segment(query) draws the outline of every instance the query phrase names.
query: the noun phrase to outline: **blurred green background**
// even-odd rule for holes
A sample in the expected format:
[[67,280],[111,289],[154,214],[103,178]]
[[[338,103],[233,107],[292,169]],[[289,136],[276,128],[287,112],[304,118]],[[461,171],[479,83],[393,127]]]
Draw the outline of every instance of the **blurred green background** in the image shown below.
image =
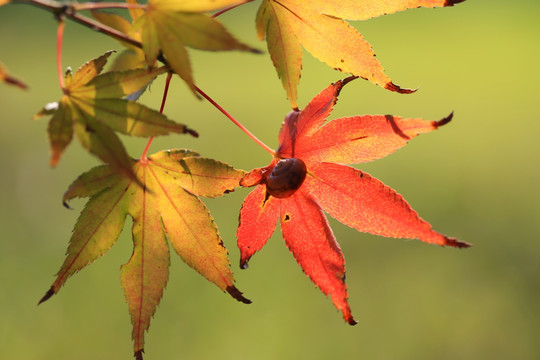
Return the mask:
[[[388,75],[400,86],[420,89],[415,95],[397,95],[359,79],[344,88],[332,118],[348,115],[383,114],[440,119],[455,110],[454,121],[440,130],[418,138],[388,158],[357,166],[399,191],[436,230],[474,244],[473,248],[461,250],[361,234],[331,219],[332,226],[345,254],[351,307],[359,324],[352,328],[301,271],[277,233],[251,261],[249,270],[240,271],[235,239],[238,211],[248,189],[240,189],[224,198],[206,202],[219,225],[239,287],[254,303],[248,306],[235,301],[183,264],[174,254],[169,283],[146,340],[146,359],[183,359],[540,359],[540,176],[539,41],[539,1],[470,0],[452,8],[411,10],[354,24],[374,48]],[[35,305],[52,283],[83,201],[72,202],[73,212],[61,207],[61,196],[74,177],[98,163],[74,141],[56,170],[48,168],[47,120],[31,121],[32,115],[48,102],[60,99],[55,63],[55,21],[50,13],[23,4],[0,7],[0,61],[32,87],[26,92],[0,84],[0,117],[4,128],[0,133],[0,359],[132,359],[131,325],[119,280],[119,267],[131,256],[131,238],[127,230],[107,255],[69,280],[59,294],[40,306]],[[277,147],[277,132],[289,106],[268,56],[239,53],[209,53],[191,50],[197,84],[271,147]],[[187,147],[247,170],[268,164],[269,156],[208,103],[195,99],[181,80],[174,79],[165,114],[200,131],[197,140],[180,135],[156,139],[151,151]],[[67,22],[63,63],[74,68],[110,49],[122,49],[115,41],[72,22]],[[299,93],[301,107],[330,83],[345,76],[306,54]],[[267,48],[255,38],[254,17],[258,4],[254,2],[220,18],[238,38],[261,49]],[[159,105],[164,79],[160,79],[141,100],[156,109]],[[124,138],[131,156],[139,156],[146,140]]]

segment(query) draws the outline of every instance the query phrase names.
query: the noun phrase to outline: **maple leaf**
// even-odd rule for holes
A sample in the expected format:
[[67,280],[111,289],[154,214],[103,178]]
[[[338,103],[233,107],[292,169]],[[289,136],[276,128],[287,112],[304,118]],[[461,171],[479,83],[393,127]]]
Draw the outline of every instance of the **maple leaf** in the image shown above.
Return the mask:
[[235,189],[245,172],[215,160],[201,157],[193,151],[180,149],[159,152],[143,160],[132,161],[133,170],[142,186],[135,181],[118,173],[109,165],[98,166],[83,174],[75,180],[64,195],[64,203],[76,197],[90,197],[74,228],[65,260],[57,274],[57,278],[40,303],[57,293],[68,278],[107,252],[113,245],[121,233],[127,214],[133,218],[132,233],[134,248],[131,258],[121,269],[121,281],[133,325],[134,352],[141,359],[144,346],[144,333],[148,330],[151,319],[161,298],[168,279],[169,255],[169,242],[183,261],[209,280],[241,302],[250,303],[234,285],[233,275],[230,269],[227,253],[213,219],[205,206],[197,196],[214,198]]
[[[13,85],[20,88],[21,89],[27,89],[27,85],[23,82],[10,74],[2,63],[0,63],[0,82],[4,82],[10,85]],[[0,6],[2,5],[0,2]]]
[[183,125],[175,123],[158,112],[138,103],[120,98],[140,90],[158,75],[167,71],[166,67],[151,69],[138,69],[120,72],[109,72],[99,75],[112,52],[110,51],[105,54],[84,64],[72,75],[71,71],[66,71],[64,94],[59,102],[48,104],[33,117],[38,118],[44,115],[52,115],[48,128],[51,153],[50,165],[56,166],[75,133],[83,147],[103,161],[128,174],[131,178],[135,178],[131,168],[132,162],[115,131],[128,135],[146,137],[176,133],[187,133],[196,136],[195,132]]
[[389,90],[404,93],[410,93],[414,90],[403,89],[393,83],[385,73],[382,66],[375,56],[370,44],[352,27],[342,19],[363,20],[415,7],[429,7],[450,6],[465,0],[403,0],[381,1],[337,0],[311,0],[307,1],[287,0],[263,0],[257,14],[257,30],[260,41],[266,38],[271,58],[293,109],[297,109],[297,86],[299,82],[302,63],[302,46],[313,55],[333,68],[368,80]]
[[196,92],[191,67],[186,47],[187,46],[197,49],[214,51],[229,50],[238,50],[254,52],[258,51],[236,40],[219,21],[203,13],[242,2],[238,0],[188,0],[184,1],[164,0],[149,0],[144,16],[139,17],[134,25],[142,30],[142,44],[148,65],[153,65],[161,52],[166,59],[168,64],[188,85],[195,94]]
[[241,254],[241,267],[246,269],[248,260],[263,247],[273,232],[279,217],[284,240],[303,270],[323,293],[330,296],[336,308],[342,311],[345,320],[351,324],[355,324],[347,299],[348,295],[345,283],[345,260],[326,218],[323,210],[341,222],[360,231],[388,237],[418,239],[428,243],[463,248],[471,245],[435,232],[427,222],[421,219],[418,215],[400,195],[380,181],[361,171],[342,164],[367,162],[386,156],[406,144],[408,140],[420,134],[434,130],[450,121],[451,116],[439,121],[427,121],[390,116],[370,115],[347,117],[326,122],[342,88],[352,77],[331,85],[314,98],[302,112],[294,110],[288,114],[279,134],[279,146],[276,156],[268,167],[251,170],[241,181],[242,186],[257,186],[245,199],[240,214],[240,222],[237,232],[238,244]]

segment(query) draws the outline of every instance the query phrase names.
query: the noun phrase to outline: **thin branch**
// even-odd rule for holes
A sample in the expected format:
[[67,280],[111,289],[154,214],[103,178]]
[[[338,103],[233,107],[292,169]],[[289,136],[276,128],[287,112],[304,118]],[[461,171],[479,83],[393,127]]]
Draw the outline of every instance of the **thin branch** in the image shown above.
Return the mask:
[[64,4],[58,1],[44,0],[26,0],[24,1],[18,1],[14,3],[28,3],[52,12],[57,17],[64,16],[89,28],[95,31],[103,33],[114,38],[128,43],[140,48],[142,48],[142,44],[138,41],[119,31],[113,28],[103,24],[93,19],[79,13],[77,11],[73,4]]
[[213,18],[215,18],[235,8],[253,1],[254,0],[246,0],[242,2],[228,7],[217,12],[212,15]]
[[120,3],[118,2],[102,3],[88,2],[86,3],[76,3],[71,5],[73,10],[77,11],[86,10],[111,9],[110,8],[133,9],[146,9],[147,5],[145,4]]

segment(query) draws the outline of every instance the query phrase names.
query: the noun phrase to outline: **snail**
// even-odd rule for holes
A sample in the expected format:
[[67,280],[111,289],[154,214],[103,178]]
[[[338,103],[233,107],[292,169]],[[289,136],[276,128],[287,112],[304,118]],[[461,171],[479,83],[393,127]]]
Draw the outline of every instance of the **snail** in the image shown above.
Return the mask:
[[285,198],[291,196],[303,183],[306,177],[307,171],[306,165],[301,159],[295,158],[289,158],[285,159],[282,159],[276,164],[271,173],[266,180],[266,187],[269,194],[278,198]]

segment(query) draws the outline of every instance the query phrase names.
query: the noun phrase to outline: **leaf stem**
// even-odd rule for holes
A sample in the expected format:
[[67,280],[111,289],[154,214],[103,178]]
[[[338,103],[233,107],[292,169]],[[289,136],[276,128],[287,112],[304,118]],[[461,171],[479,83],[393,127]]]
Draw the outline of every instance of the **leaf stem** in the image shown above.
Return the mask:
[[204,92],[199,88],[195,86],[196,91],[207,100],[222,113],[228,118],[238,127],[266,151],[274,157],[278,157],[276,151],[269,147],[263,142],[254,135],[249,130],[233,117],[218,104]]
[[60,87],[64,93],[65,87],[63,70],[62,63],[62,51],[63,37],[65,26],[65,24],[63,16],[58,16],[57,39],[56,58],[57,66],[57,70]]
[[254,1],[252,0],[246,0],[242,2],[228,7],[221,10],[213,14],[212,17],[215,18],[223,14],[224,13],[229,11],[235,8],[245,4]]
[[77,13],[78,9],[72,4],[66,4],[52,0],[22,0],[20,1],[15,1],[12,3],[30,3],[30,4],[52,12],[57,17],[64,16],[93,30],[105,34],[114,38],[128,43],[137,47],[142,48],[142,44],[140,42],[117,30],[79,13]]
[[88,2],[86,3],[76,3],[72,5],[73,10],[77,11],[86,10],[90,10],[107,9],[111,8],[132,9],[146,9],[147,5],[145,4],[140,4],[122,3],[118,2],[104,3]]
[[[167,76],[165,84],[164,91],[160,108],[160,113],[162,114],[163,112],[167,97],[169,88],[173,73],[169,72]],[[141,161],[146,161],[147,159],[147,154],[154,137],[150,137],[142,154],[140,158]]]

